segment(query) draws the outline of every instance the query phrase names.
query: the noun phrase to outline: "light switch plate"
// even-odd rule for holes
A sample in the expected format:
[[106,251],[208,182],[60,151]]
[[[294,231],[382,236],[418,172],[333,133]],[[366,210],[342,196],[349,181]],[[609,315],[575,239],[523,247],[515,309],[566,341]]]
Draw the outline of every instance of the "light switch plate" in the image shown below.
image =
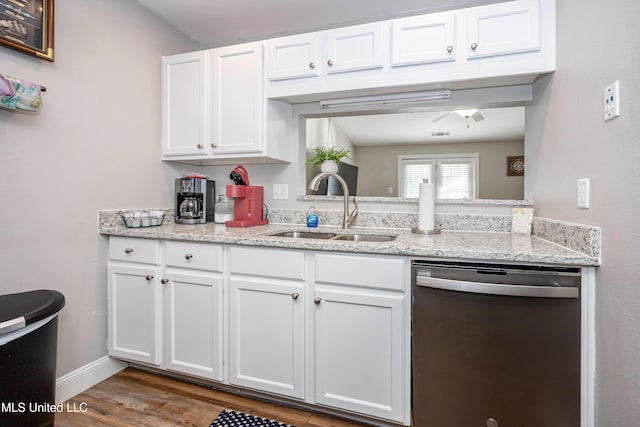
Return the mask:
[[288,184],[273,184],[273,199],[276,200],[281,199],[279,200],[284,200],[288,199]]
[[616,81],[604,89],[603,95],[604,115],[604,121],[606,122],[620,115],[619,96],[619,81]]
[[588,209],[590,204],[590,181],[587,177],[586,179],[578,179],[577,184],[577,207],[580,208]]

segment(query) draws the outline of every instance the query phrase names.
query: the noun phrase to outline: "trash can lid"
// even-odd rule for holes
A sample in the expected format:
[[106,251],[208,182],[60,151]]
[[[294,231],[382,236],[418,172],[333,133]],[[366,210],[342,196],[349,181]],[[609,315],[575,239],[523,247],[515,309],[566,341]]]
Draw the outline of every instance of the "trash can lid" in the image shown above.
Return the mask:
[[65,304],[65,298],[60,292],[53,290],[37,290],[19,293],[0,295],[0,335],[15,329],[20,323],[23,327],[52,315],[61,310]]

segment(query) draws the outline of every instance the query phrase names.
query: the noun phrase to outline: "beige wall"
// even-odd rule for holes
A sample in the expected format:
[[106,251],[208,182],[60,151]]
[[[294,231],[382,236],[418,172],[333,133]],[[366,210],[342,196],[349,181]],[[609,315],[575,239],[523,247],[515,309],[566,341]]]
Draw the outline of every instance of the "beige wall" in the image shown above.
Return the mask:
[[66,296],[66,305],[59,317],[58,377],[106,355],[106,257],[107,239],[97,233],[97,210],[107,208],[171,206],[170,182],[179,168],[159,162],[160,120],[160,55],[196,50],[198,46],[143,10],[136,2],[128,0],[62,0],[55,4],[55,62],[51,63],[0,47],[0,72],[44,85],[47,89],[40,112],[32,115],[0,110],[0,193],[3,207],[0,211],[0,269],[2,276],[0,294],[43,288],[59,290]]
[[[381,196],[398,197],[398,154],[432,154],[455,153],[479,153],[479,198],[486,199],[511,199],[520,200],[524,198],[524,177],[512,176],[507,176],[507,163],[506,156],[520,155],[524,154],[524,141],[512,141],[508,142],[483,142],[413,145],[387,146],[378,147],[370,146],[356,148],[357,165],[367,165],[359,168],[358,195],[369,196]],[[388,187],[393,187],[393,192],[388,194]]]
[[[612,0],[607,2],[571,0],[558,0],[557,5],[557,72],[537,82],[535,103],[527,109],[526,124],[527,193],[535,199],[535,215],[597,226],[602,228],[602,265],[597,274],[596,339],[597,368],[596,381],[596,418],[598,427],[625,427],[638,424],[640,420],[640,194],[638,187],[640,180],[640,58],[637,36],[640,25],[640,2],[636,0]],[[620,81],[621,116],[608,123],[603,122],[603,89],[616,80]],[[591,209],[576,208],[576,181],[581,178],[591,178]]]

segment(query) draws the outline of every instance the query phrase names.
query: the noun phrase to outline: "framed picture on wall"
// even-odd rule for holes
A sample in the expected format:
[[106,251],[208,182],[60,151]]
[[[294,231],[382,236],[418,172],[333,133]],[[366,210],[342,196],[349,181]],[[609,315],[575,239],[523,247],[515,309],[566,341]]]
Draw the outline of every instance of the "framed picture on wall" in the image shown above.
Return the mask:
[[525,167],[524,156],[507,156],[507,176],[520,176],[524,175]]
[[49,61],[54,61],[54,0],[0,0],[0,45]]

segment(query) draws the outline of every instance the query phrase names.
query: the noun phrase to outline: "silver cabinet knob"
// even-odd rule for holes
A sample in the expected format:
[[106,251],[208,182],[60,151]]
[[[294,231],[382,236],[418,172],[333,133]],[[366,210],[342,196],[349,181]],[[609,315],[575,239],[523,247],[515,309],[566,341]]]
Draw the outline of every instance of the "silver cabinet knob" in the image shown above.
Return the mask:
[[144,278],[148,281],[150,281],[154,279],[154,276],[152,275],[148,275]]
[[163,278],[162,280],[161,278],[161,282],[164,286],[165,285],[169,282],[169,279]]
[[314,299],[314,303],[317,305],[319,305],[321,302],[322,301],[320,297],[317,297]]
[[448,45],[446,49],[447,49],[447,52],[451,53],[453,50],[454,49],[452,45]]
[[475,51],[477,49],[478,45],[476,42],[473,42],[470,47],[471,47],[471,49]]
[[126,254],[130,254],[135,250],[132,248],[125,248],[124,251]]
[[310,62],[309,64],[309,68],[312,69],[316,68],[315,67],[315,66],[314,62]]
[[292,293],[291,297],[292,297],[293,300],[297,300],[299,297],[299,293]]
[[188,254],[184,254],[186,255],[184,256],[186,260],[191,260],[193,258],[193,254],[187,253]]
[[330,58],[327,62],[328,67],[329,66],[333,66],[333,62]]
[[204,145],[202,144],[197,144],[197,148],[199,149],[203,149],[204,147]]

